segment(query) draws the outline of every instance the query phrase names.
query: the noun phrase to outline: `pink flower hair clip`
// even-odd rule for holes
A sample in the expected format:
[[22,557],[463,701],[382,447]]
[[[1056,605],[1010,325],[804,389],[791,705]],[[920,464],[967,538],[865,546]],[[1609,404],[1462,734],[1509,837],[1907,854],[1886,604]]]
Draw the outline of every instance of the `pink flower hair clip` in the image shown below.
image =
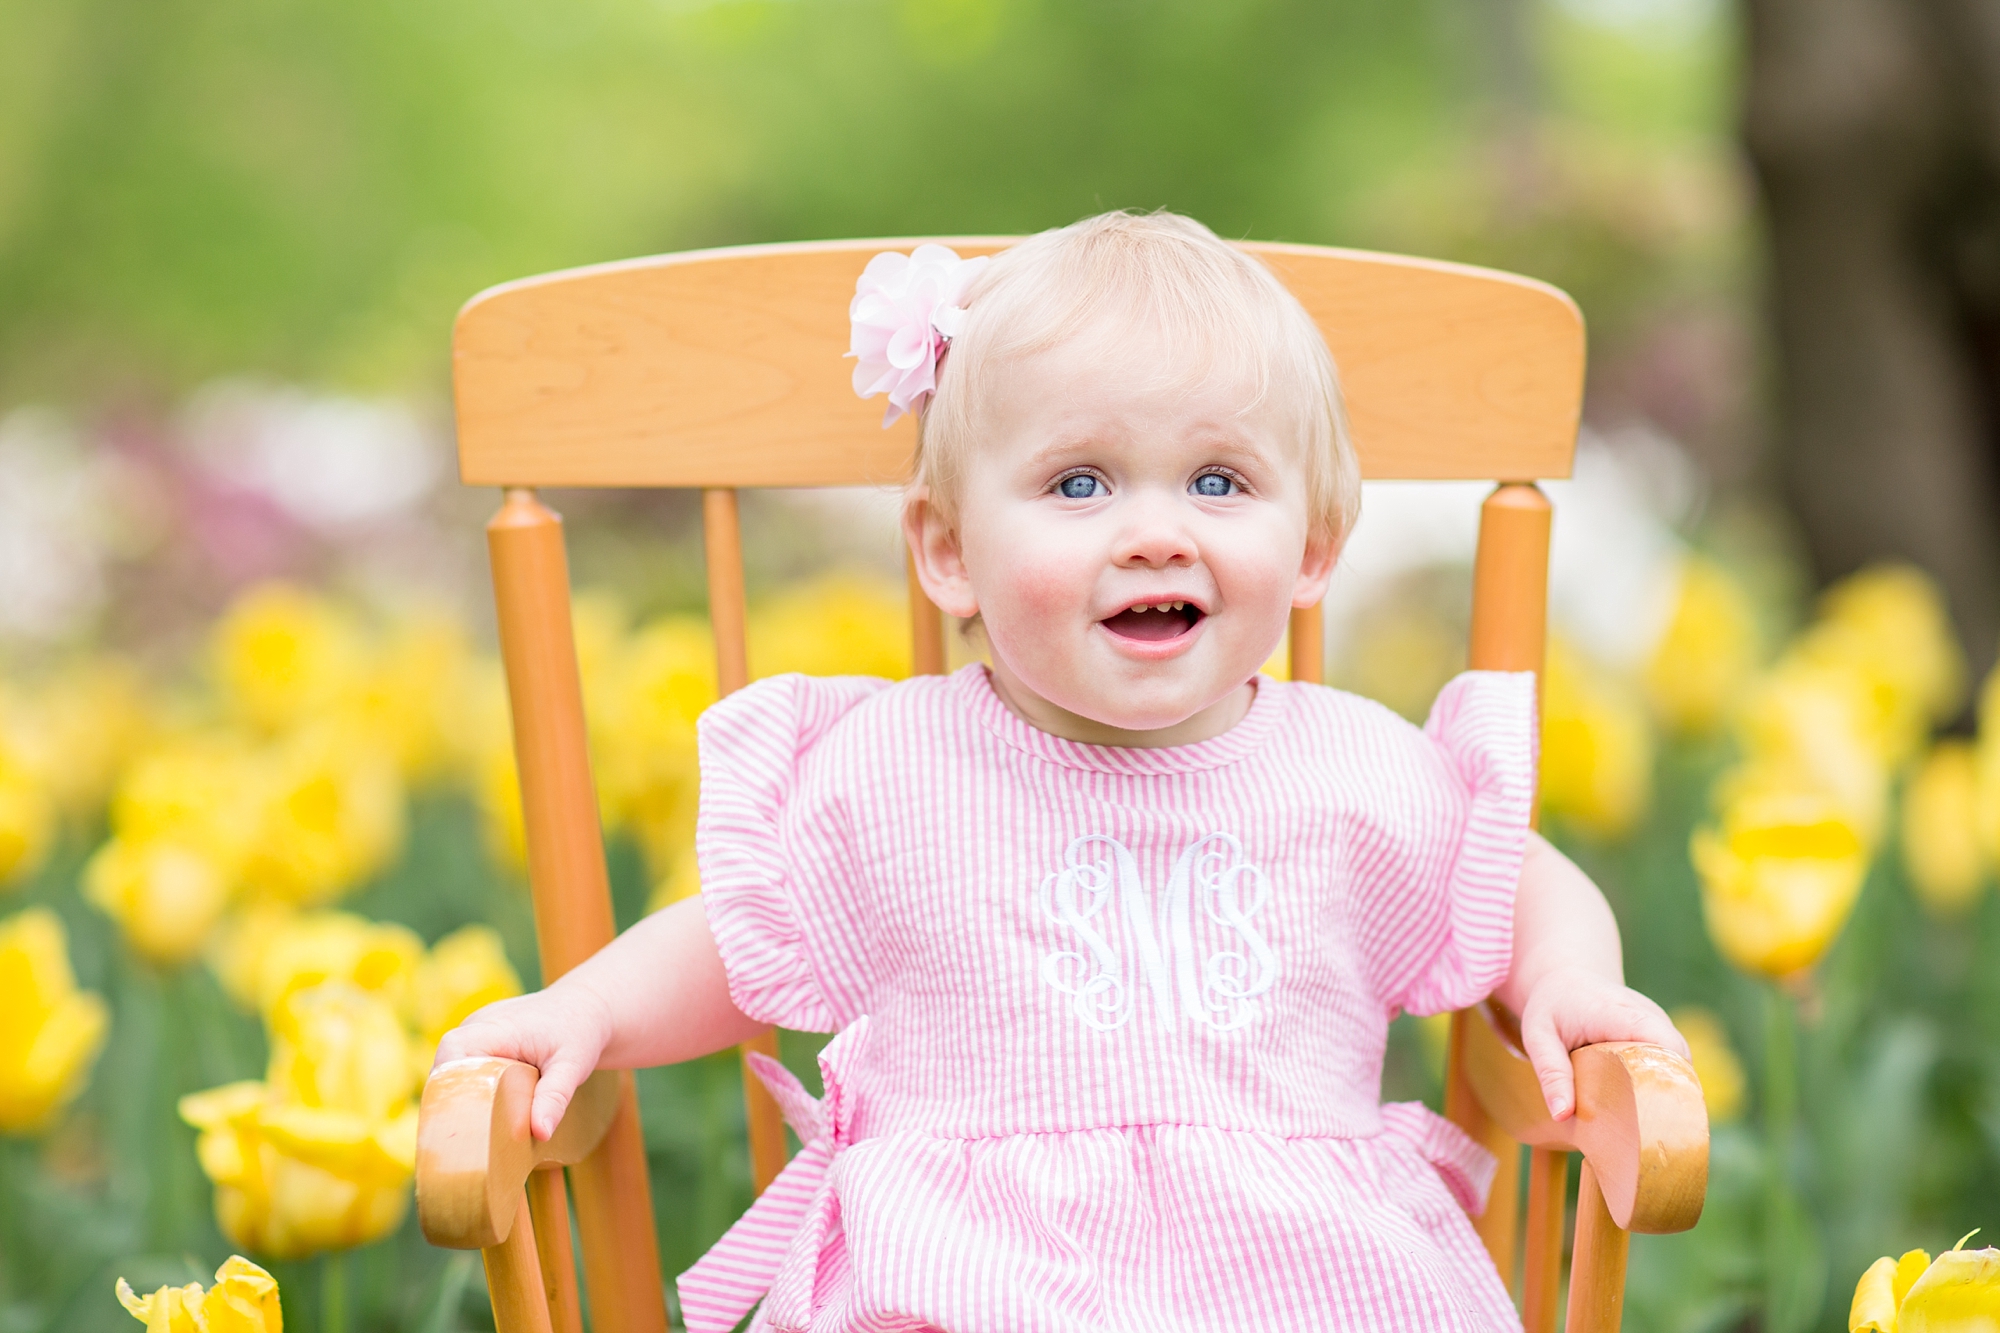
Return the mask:
[[976,275],[989,262],[987,257],[962,258],[945,245],[923,244],[908,255],[892,251],[874,256],[858,279],[850,310],[852,332],[849,356],[859,359],[852,378],[855,392],[864,399],[885,392],[889,400],[883,423],[885,429],[904,413],[919,411],[936,386],[936,368],[965,314],[959,304]]

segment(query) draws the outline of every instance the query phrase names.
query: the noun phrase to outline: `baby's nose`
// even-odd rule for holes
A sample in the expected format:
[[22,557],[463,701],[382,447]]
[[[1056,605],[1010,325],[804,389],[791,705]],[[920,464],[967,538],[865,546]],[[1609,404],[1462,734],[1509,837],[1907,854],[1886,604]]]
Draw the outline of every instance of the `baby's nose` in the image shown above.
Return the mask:
[[1139,511],[1134,513],[1122,531],[1114,550],[1114,558],[1118,564],[1160,568],[1193,563],[1198,555],[1198,548],[1185,526],[1163,513]]

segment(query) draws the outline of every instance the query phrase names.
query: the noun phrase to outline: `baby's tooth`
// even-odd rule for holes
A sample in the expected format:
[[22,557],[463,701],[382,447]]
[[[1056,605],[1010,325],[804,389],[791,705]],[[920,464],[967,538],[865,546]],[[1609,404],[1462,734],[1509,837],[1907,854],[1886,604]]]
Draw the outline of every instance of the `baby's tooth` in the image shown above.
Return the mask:
[[1182,611],[1185,606],[1184,602],[1177,601],[1172,604],[1172,609],[1177,612]]

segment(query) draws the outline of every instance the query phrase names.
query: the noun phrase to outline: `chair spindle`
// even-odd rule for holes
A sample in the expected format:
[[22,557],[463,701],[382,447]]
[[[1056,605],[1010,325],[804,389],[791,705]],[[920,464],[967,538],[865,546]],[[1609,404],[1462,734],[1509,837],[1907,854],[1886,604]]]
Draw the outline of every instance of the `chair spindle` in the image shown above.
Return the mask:
[[[500,643],[509,689],[543,984],[549,984],[609,942],[615,933],[601,831],[590,768],[561,519],[526,488],[506,488],[502,507],[487,526]],[[628,1080],[617,1112],[597,1150],[573,1168],[578,1228],[582,1237],[595,1333],[665,1333],[666,1320],[645,1153],[634,1090]],[[547,1330],[547,1304],[540,1302],[539,1329]]]
[[1568,1151],[1536,1148],[1529,1150],[1525,1259],[1522,1295],[1524,1333],[1555,1333],[1562,1278],[1562,1246],[1567,1199]]
[[[747,639],[747,609],[737,491],[726,487],[703,490],[703,523],[710,616],[716,652],[719,694],[726,695],[748,684]],[[760,1195],[783,1169],[788,1154],[781,1109],[747,1064],[747,1056],[754,1051],[778,1059],[777,1031],[770,1029],[742,1045],[747,1124],[754,1188]]]
[[1616,1333],[1620,1326],[1630,1234],[1616,1225],[1609,1213],[1594,1170],[1587,1160],[1581,1168],[1566,1327],[1567,1333]]
[[948,668],[943,613],[927,596],[918,579],[913,556],[906,554],[905,567],[911,618],[913,674],[924,675],[944,674]]
[[496,1328],[516,1333],[551,1333],[551,1310],[546,1297],[542,1262],[538,1257],[537,1234],[531,1218],[531,1210],[524,1195],[513,1226],[502,1242],[481,1251]]
[[[1482,505],[1475,562],[1469,664],[1473,669],[1541,672],[1545,652],[1547,576],[1551,507],[1544,494],[1533,483],[1501,483]],[[1510,1291],[1516,1290],[1516,1257],[1520,1220],[1519,1189],[1520,1149],[1479,1107],[1462,1070],[1463,1026],[1472,1015],[1454,1015],[1446,1089],[1446,1115],[1496,1155],[1498,1166],[1486,1210],[1474,1223]],[[1530,1265],[1542,1259],[1539,1253],[1529,1256]]]
[[1290,616],[1288,668],[1291,680],[1319,684],[1324,683],[1324,618],[1322,605],[1316,604],[1312,607],[1295,609]]
[[539,1259],[551,1333],[583,1333],[564,1172],[559,1166],[546,1166],[530,1173],[526,1187],[529,1209]]

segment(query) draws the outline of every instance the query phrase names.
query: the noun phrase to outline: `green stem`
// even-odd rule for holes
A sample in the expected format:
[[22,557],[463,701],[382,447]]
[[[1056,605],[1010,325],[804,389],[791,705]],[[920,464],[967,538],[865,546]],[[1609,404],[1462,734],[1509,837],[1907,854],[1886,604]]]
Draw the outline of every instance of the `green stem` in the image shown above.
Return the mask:
[[1766,1038],[1763,1108],[1767,1140],[1772,1153],[1772,1166],[1782,1180],[1788,1174],[1792,1140],[1798,1113],[1798,1061],[1796,1016],[1792,1000],[1778,987],[1769,985],[1766,989]]
[[18,1172],[15,1161],[17,1148],[12,1138],[0,1134],[0,1304],[15,1296],[14,1268],[18,1251],[17,1218],[25,1211],[26,1200],[13,1197]]
[[1797,1208],[1791,1181],[1798,1110],[1798,1067],[1797,1018],[1791,998],[1778,986],[1765,987],[1765,1031],[1763,1113],[1767,1157],[1764,1238],[1766,1325],[1783,1333],[1791,1328],[1791,1268],[1801,1257],[1793,1253],[1794,1215]]
[[318,1333],[347,1333],[348,1325],[347,1292],[347,1251],[333,1250],[322,1254],[320,1279],[321,1311],[321,1327]]

